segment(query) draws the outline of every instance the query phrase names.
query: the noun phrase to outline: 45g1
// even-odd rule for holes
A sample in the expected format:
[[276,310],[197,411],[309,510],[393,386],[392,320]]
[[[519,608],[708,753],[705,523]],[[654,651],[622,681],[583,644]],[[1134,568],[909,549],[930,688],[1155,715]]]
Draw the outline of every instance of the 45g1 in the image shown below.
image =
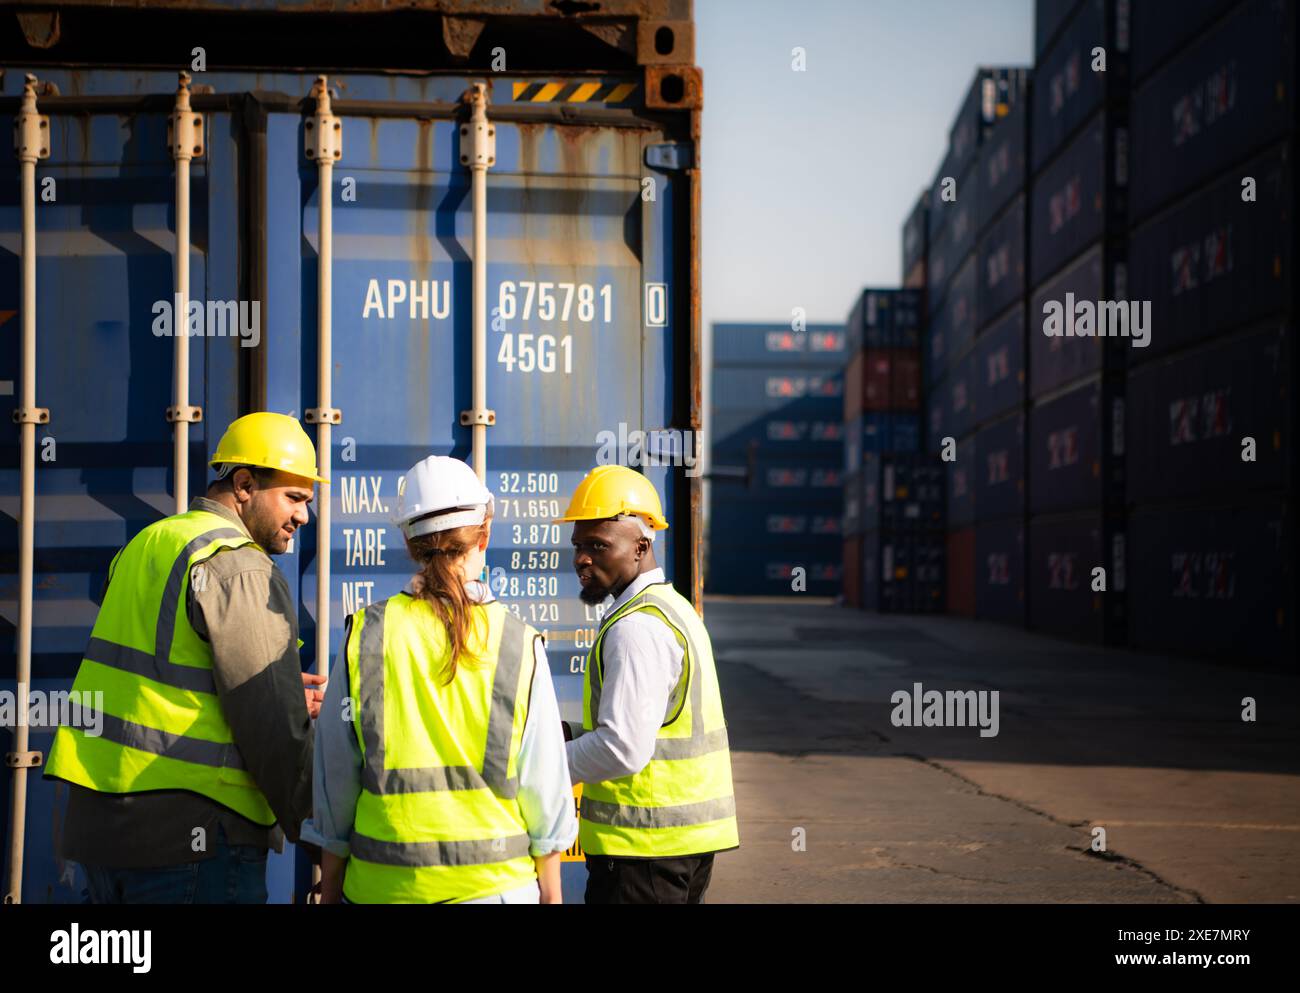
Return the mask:
[[496,360],[509,371],[553,373],[558,370],[567,375],[572,373],[572,338],[568,334],[557,341],[554,335],[506,332],[501,335],[501,342]]

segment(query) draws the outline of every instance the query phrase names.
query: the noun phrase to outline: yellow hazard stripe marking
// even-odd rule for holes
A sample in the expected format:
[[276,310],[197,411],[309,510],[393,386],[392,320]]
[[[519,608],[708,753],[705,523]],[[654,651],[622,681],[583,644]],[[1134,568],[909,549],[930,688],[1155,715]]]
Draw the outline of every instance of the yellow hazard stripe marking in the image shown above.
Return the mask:
[[581,85],[568,99],[569,102],[581,102],[589,100],[593,94],[600,90],[601,84],[597,82],[589,82]]
[[532,102],[544,102],[551,101],[564,87],[564,83],[548,83],[535,95],[532,98]]
[[514,82],[512,90],[512,100],[518,100],[528,87],[530,83],[524,82]]
[[636,84],[632,83],[617,85],[612,92],[607,96],[605,102],[610,103],[622,102],[635,88]]

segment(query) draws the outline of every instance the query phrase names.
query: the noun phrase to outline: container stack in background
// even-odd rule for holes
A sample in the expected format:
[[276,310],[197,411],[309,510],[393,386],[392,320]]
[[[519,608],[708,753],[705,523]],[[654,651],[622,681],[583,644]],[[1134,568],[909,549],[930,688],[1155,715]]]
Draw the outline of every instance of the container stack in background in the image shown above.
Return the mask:
[[849,354],[844,377],[844,532],[843,555],[844,595],[848,605],[892,612],[927,612],[943,609],[942,472],[937,461],[922,454],[920,331],[924,302],[923,292],[917,289],[866,289],[858,296],[845,328]]
[[[1014,214],[1014,204],[996,214],[981,206],[979,154],[995,123],[1010,117],[1012,108],[1024,101],[1027,72],[1024,68],[984,67],[978,69],[949,134],[949,149],[930,188],[926,274],[927,320],[924,354],[928,399],[927,452],[942,456],[945,438],[953,439],[956,459],[946,462],[947,540],[947,611],[964,616],[975,616],[975,507],[977,468],[973,382],[976,331],[980,326],[978,290],[986,282],[979,275],[978,239],[983,215],[986,229]],[[1010,271],[995,284],[997,300],[1005,298],[1014,278]],[[1003,178],[998,187],[1010,189],[1011,179]],[[1014,239],[1004,250],[1014,251]]]
[[[1273,0],[1185,4],[1174,19],[1149,1],[1134,7],[1129,273],[1129,296],[1152,302],[1153,333],[1148,348],[1128,350],[1127,453],[1128,457],[1130,642],[1137,647],[1191,653],[1210,652],[1238,660],[1294,660],[1294,582],[1295,236],[1296,5]],[[1245,438],[1255,440],[1255,462],[1242,460]],[[1243,199],[1247,178],[1254,180],[1256,200]]]
[[840,325],[810,325],[799,331],[787,325],[714,323],[711,416],[711,479],[705,590],[710,593],[746,595],[840,595],[844,426],[842,419],[846,340]]
[[[1128,0],[1086,0],[1072,4],[1039,0],[1038,46],[1030,121],[1029,383],[1028,444],[1028,622],[1032,629],[1098,643],[1119,644],[1124,638],[1124,370],[1131,339],[1045,335],[1047,309],[1059,306],[1064,330],[1069,330],[1072,309],[1081,301],[1128,300],[1125,272],[1127,190]],[[1105,48],[1106,71],[1094,70],[1097,48]]]

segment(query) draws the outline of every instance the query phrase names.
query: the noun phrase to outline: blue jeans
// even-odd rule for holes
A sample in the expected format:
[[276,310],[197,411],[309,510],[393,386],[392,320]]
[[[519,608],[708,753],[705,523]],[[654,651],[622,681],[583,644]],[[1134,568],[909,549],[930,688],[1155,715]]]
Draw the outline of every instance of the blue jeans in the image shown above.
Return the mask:
[[250,846],[226,844],[224,832],[218,829],[215,856],[201,861],[151,868],[119,868],[85,865],[91,904],[265,904],[268,896],[266,882],[267,850]]

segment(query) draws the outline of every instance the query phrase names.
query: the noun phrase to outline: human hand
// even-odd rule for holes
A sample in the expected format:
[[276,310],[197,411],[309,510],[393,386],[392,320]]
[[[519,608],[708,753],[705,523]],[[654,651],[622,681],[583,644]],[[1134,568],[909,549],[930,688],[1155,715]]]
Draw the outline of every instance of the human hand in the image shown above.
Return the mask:
[[[327,682],[326,676],[308,672],[303,672],[302,676],[303,680],[306,706],[310,717],[314,720],[318,716],[324,696],[324,687]],[[313,686],[320,686],[322,689],[312,689]]]

